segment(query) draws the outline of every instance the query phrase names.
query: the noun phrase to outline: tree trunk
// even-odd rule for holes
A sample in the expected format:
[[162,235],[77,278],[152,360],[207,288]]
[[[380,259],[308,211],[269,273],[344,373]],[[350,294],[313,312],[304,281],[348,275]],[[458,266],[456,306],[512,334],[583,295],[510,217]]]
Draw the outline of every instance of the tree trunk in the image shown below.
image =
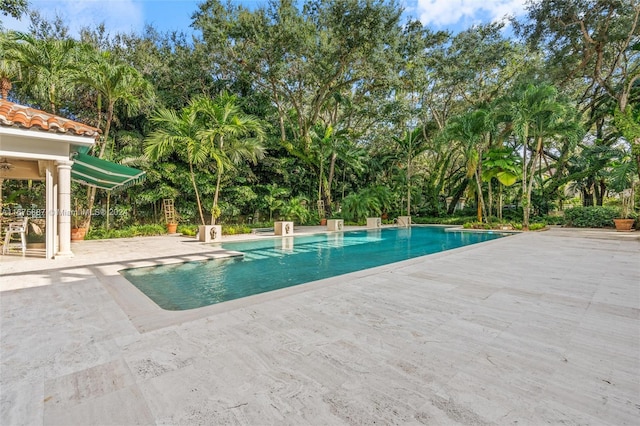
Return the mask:
[[7,100],[8,96],[8,92],[10,91],[12,87],[12,83],[11,82],[8,78],[4,77],[0,79],[0,94],[3,99]]
[[589,189],[591,188],[583,188],[582,190],[583,202],[583,206],[585,207],[589,207],[594,205],[594,199],[593,192]]
[[503,217],[502,216],[502,199],[503,195],[502,194],[502,185],[499,181],[498,184],[498,198],[497,215],[500,222],[502,222]]
[[190,169],[190,174],[195,193],[200,217],[202,225],[206,225],[206,224],[202,208],[201,200],[199,194],[199,193],[195,179],[195,174],[193,169],[193,165],[190,161],[189,165]]
[[488,179],[488,197],[487,210],[487,214],[488,218],[491,218],[492,214],[493,206],[493,196],[492,185],[491,183],[492,179]]
[[407,166],[407,216],[411,216],[410,208],[411,202],[411,145],[410,143],[409,148]]
[[326,191],[329,204],[331,204],[332,199],[331,194],[332,182],[334,178],[336,160],[337,158],[337,153],[333,152],[331,156],[330,166],[327,185],[327,189]]
[[465,178],[461,181],[461,183],[455,191],[454,189],[454,195],[452,196],[452,200],[449,206],[446,213],[450,215],[454,213],[455,207],[462,196],[467,187],[469,183],[469,179]]
[[213,205],[212,210],[211,225],[215,225],[216,223],[216,216],[214,213],[216,210],[217,205],[218,201],[219,192],[221,179],[221,169],[222,168],[218,167],[218,172],[216,184],[216,188],[214,196]]
[[528,230],[529,220],[529,204],[527,200],[527,161],[528,139],[528,128],[525,127],[524,135],[523,140],[523,159],[522,168],[523,172],[522,187],[521,202],[523,210],[523,228]]
[[[107,143],[114,112],[114,102],[110,102],[108,107],[107,118],[105,126],[105,132],[103,137],[103,141],[98,157],[100,159],[102,159],[106,150]],[[90,227],[92,216],[91,212],[95,202],[96,192],[96,187],[89,187],[87,194],[88,203],[87,206],[88,216],[85,218],[84,225],[87,231]]]
[[486,214],[486,210],[485,208],[483,195],[481,185],[481,181],[479,173],[476,168],[475,174],[477,197],[477,205],[478,203],[477,216],[478,222],[482,222],[484,219],[484,222],[488,222]]
[[596,187],[596,204],[599,206],[603,206],[603,202],[606,192],[606,183],[604,179],[600,179],[597,186]]
[[542,146],[543,138],[539,136],[537,139],[536,150],[532,154],[530,162],[531,166],[528,177],[529,181],[526,196],[527,205],[524,210],[524,214],[523,229],[528,230],[529,228],[530,210],[532,189],[535,175],[536,162],[538,158],[542,153]]
[[[214,194],[214,198],[213,202],[212,211],[211,225],[215,225],[217,220],[215,213],[217,210],[218,200],[221,180],[221,176],[223,171],[223,167],[222,163],[217,163],[217,172],[216,189]],[[222,151],[224,142],[221,136],[219,147],[220,151]]]

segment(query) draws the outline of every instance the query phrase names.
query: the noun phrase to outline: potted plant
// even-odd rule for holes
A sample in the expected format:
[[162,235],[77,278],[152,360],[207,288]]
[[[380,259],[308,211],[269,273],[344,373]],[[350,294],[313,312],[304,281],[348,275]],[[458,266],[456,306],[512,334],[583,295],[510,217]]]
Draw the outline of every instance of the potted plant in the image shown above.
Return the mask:
[[619,217],[613,219],[617,231],[632,231],[634,222],[637,217],[634,207],[636,182],[635,178],[637,171],[637,165],[630,154],[632,152],[626,152],[619,160],[612,163],[612,170],[610,176],[611,181],[610,185],[612,189],[620,194],[621,205]]
[[628,232],[633,230],[633,224],[637,218],[637,214],[633,210],[633,190],[626,190],[622,192],[621,198],[622,202],[620,212],[620,217],[613,219],[615,226],[617,231],[624,232]]
[[169,234],[173,234],[177,233],[177,228],[178,224],[175,222],[169,222],[166,224],[167,230],[167,231]]
[[84,212],[84,208],[79,208],[77,197],[75,201],[74,209],[72,213],[71,241],[80,241],[84,240],[86,235],[87,229],[85,223]]

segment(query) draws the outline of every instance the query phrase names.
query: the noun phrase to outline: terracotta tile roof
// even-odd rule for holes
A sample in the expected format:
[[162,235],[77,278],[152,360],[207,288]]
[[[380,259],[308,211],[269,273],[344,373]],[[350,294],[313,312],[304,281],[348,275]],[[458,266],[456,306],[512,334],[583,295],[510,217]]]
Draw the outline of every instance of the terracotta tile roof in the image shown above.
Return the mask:
[[13,127],[19,127],[64,134],[68,134],[93,137],[98,137],[100,133],[99,129],[39,110],[21,105],[2,99],[0,99],[0,126]]

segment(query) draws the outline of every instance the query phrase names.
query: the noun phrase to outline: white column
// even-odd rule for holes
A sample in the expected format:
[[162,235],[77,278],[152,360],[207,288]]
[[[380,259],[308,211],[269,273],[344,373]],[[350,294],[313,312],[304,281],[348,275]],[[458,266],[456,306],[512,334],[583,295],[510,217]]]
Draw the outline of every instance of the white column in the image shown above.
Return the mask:
[[58,173],[58,215],[59,249],[56,254],[56,258],[67,257],[72,257],[71,244],[71,167],[74,162],[68,161],[56,161]]
[[55,207],[55,199],[56,195],[54,182],[53,167],[53,162],[47,162],[45,174],[45,198],[46,196],[45,205],[46,214],[45,221],[45,233],[46,237],[45,242],[46,259],[53,259],[56,251],[56,229],[57,213]]

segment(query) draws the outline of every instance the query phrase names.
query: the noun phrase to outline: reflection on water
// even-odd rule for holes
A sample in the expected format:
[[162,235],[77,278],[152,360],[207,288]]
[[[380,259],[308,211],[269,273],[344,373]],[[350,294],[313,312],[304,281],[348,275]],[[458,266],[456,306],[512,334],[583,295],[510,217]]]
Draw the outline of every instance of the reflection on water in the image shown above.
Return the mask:
[[382,238],[382,230],[380,229],[367,229],[366,234],[367,240],[372,241],[380,241]]
[[286,237],[278,238],[274,239],[274,248],[275,250],[279,250],[285,252],[293,252],[294,248],[294,241],[295,241],[293,236],[290,236]]

